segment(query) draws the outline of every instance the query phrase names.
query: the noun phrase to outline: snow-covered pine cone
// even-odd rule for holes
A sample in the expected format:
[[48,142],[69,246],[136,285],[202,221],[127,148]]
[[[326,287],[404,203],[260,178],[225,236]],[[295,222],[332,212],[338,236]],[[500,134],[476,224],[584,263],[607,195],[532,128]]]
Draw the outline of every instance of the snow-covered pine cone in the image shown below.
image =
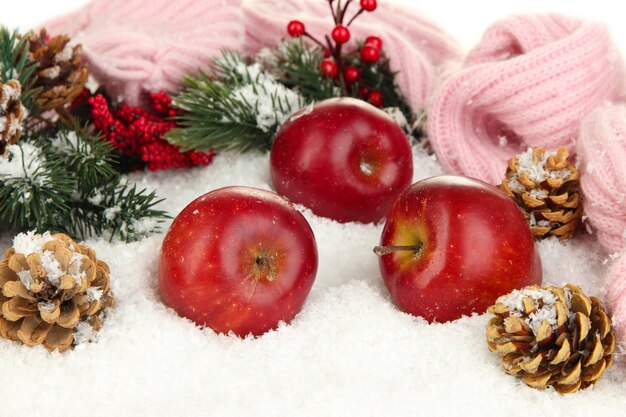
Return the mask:
[[37,97],[37,104],[44,110],[50,110],[59,109],[72,102],[83,90],[88,79],[89,74],[87,66],[81,56],[81,45],[71,46],[69,37],[64,35],[49,37],[44,28],[38,34],[32,31],[23,36],[29,41],[29,48],[28,55],[31,60],[39,63],[37,70],[38,79],[34,87],[41,87],[41,91]]
[[29,346],[44,345],[47,349],[63,351],[77,343],[91,340],[97,331],[101,328],[105,310],[115,304],[109,286],[109,269],[106,263],[97,259],[94,251],[87,246],[79,245],[66,235],[45,233],[41,235],[30,232],[20,234],[14,238],[13,246],[6,251],[0,265],[0,335],[5,338],[23,343]]
[[583,389],[595,383],[612,363],[616,340],[611,321],[600,301],[594,297],[587,297],[578,286],[568,284],[564,288],[548,286],[530,286],[501,297],[487,311],[495,316],[489,320],[486,331],[488,347],[493,352],[497,352],[501,358],[501,365],[505,372],[522,378],[526,384],[534,388],[545,388],[552,385],[559,393],[568,393]]
[[10,80],[5,83],[0,82],[0,157],[4,154],[8,145],[15,144],[21,137],[23,130],[24,119],[27,111],[20,100],[21,92],[21,86],[18,80]]
[[582,223],[583,211],[580,199],[580,176],[578,170],[569,160],[569,151],[564,147],[560,147],[555,151],[548,151],[543,148],[537,147],[513,157],[509,161],[505,179],[499,187],[514,200],[523,211],[536,238],[546,238],[554,235],[563,240],[572,237]]

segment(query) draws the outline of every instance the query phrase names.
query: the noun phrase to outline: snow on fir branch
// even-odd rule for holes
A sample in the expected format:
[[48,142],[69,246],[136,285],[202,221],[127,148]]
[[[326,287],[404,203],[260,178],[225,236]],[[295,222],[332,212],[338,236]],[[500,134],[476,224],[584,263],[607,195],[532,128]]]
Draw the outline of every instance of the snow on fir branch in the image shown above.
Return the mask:
[[174,106],[184,111],[176,120],[180,128],[174,129],[165,135],[170,143],[180,146],[183,151],[190,150],[208,151],[212,149],[217,150],[237,150],[243,152],[253,149],[270,149],[271,140],[279,126],[293,113],[306,105],[303,97],[276,80],[273,75],[263,70],[258,63],[246,63],[240,55],[230,52],[224,52],[223,57],[215,62],[212,68],[212,76],[202,72],[196,77],[189,76],[185,77],[186,88],[174,100]]
[[[414,119],[410,108],[400,93],[395,80],[396,74],[391,71],[389,61],[386,57],[374,63],[363,63],[358,52],[358,47],[344,56],[347,62],[363,68],[358,84],[345,85],[323,75],[321,67],[325,52],[319,47],[307,45],[300,39],[295,41],[283,41],[275,48],[264,48],[252,59],[247,59],[236,53],[227,51],[212,66],[210,74],[203,73],[185,78],[185,88],[173,101],[174,107],[182,110],[176,120],[179,127],[166,134],[166,140],[186,151],[233,150],[243,152],[255,149],[266,150],[270,149],[275,133],[284,121],[294,112],[314,102],[341,96],[360,98],[363,90],[379,91],[386,106],[398,108],[412,127]],[[414,133],[413,127],[405,129],[409,135]]]
[[0,161],[0,218],[6,220],[14,227],[21,230],[39,229],[62,232],[81,238],[93,236],[104,236],[128,241],[140,238],[158,229],[159,224],[166,214],[153,208],[159,201],[154,193],[138,189],[121,178],[113,166],[115,162],[110,144],[72,130],[62,130],[53,136],[42,134],[8,147],[8,152]]

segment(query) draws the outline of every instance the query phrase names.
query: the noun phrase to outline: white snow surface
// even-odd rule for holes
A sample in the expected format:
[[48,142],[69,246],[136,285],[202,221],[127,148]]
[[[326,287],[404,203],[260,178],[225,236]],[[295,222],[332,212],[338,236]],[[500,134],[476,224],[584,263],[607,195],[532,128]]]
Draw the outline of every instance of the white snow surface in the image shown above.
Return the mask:
[[[197,327],[160,302],[157,286],[157,265],[163,233],[130,244],[110,243],[103,239],[88,242],[111,267],[111,286],[117,300],[96,340],[60,355],[0,339],[0,383],[2,387],[0,416],[212,416],[488,416],[623,416],[626,408],[626,375],[622,355],[593,388],[565,397],[553,391],[536,391],[500,370],[498,356],[488,351],[484,338],[488,315],[466,317],[447,324],[431,324],[397,310],[382,282],[373,248],[378,242],[383,225],[342,224],[319,217],[300,207],[314,230],[319,250],[319,272],[314,286],[300,314],[291,323],[257,338],[240,339]],[[141,186],[158,189],[159,195],[168,198],[162,207],[175,215],[195,198],[211,190],[228,185],[247,185],[271,190],[268,154],[235,155],[219,154],[211,166],[194,169],[131,175]],[[546,284],[561,285],[570,282],[580,285],[586,292],[603,297],[605,276],[611,261],[591,235],[565,243],[550,239],[539,244]],[[416,147],[414,151],[416,180],[444,172],[435,159]],[[11,237],[5,236],[3,247],[8,247]]]

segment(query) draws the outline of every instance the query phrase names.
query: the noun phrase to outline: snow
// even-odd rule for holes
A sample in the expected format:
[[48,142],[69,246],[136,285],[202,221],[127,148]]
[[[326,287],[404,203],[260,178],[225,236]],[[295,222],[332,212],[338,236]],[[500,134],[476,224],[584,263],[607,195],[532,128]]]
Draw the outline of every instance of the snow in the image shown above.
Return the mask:
[[273,76],[262,71],[258,63],[246,67],[241,61],[235,67],[240,75],[246,80],[251,83],[235,89],[231,93],[231,99],[239,102],[251,108],[255,114],[256,124],[263,132],[267,132],[277,125],[283,124],[286,119],[295,111],[304,106],[304,99],[294,91],[287,88],[282,84],[276,81]]
[[[537,335],[540,327],[545,319],[552,326],[557,325],[557,311],[555,303],[558,299],[553,293],[546,289],[524,288],[526,289],[514,290],[509,294],[501,297],[497,300],[506,306],[512,316],[523,317],[525,322],[532,331],[534,335]],[[535,308],[534,312],[527,314],[522,303],[524,298],[532,300]],[[569,289],[565,288],[564,292],[567,294],[566,306],[571,309],[571,295]]]
[[[50,139],[50,145],[56,152],[69,154],[70,153],[80,149],[84,154],[90,154],[91,150],[89,143],[82,141],[79,142],[78,134],[75,132],[64,132],[62,135],[58,134]],[[93,156],[89,155],[89,157],[93,158]]]
[[21,89],[17,89],[8,84],[3,84],[1,88],[2,90],[1,96],[3,100],[0,100],[0,109],[6,111],[10,102],[14,101],[19,99],[21,93]]
[[72,57],[74,49],[70,44],[71,43],[67,43],[64,47],[62,51],[58,53],[54,56],[54,60],[57,62],[64,62],[69,61]]
[[77,326],[73,336],[74,336],[74,340],[77,346],[74,348],[79,350],[83,348],[83,344],[90,342],[96,341],[98,334],[93,328],[87,321],[81,321]]
[[17,253],[28,255],[28,254],[40,251],[43,246],[49,241],[53,240],[52,236],[49,232],[45,232],[41,234],[38,234],[33,231],[25,233],[21,233],[17,235],[13,238],[13,242],[12,246]]
[[[6,154],[0,158],[0,181],[5,181],[11,178],[32,178],[34,177],[44,161],[39,148],[27,143],[21,143],[6,146]],[[37,179],[39,185],[43,185],[47,177],[38,174]]]
[[[16,236],[13,241],[13,247],[16,252],[27,256],[33,253],[38,253],[42,266],[46,272],[46,277],[53,286],[59,287],[61,277],[67,274],[72,276],[79,286],[84,275],[81,266],[81,260],[86,257],[70,248],[71,258],[67,270],[63,269],[55,257],[55,253],[42,247],[48,242],[54,240],[53,236],[47,231],[41,234],[33,232],[21,233]],[[24,285],[28,290],[33,282],[33,278],[29,271],[23,271],[17,274]],[[100,299],[101,293],[98,297],[96,292],[93,292],[95,299]],[[93,293],[89,293],[90,299]]]
[[[541,183],[549,178],[557,179],[560,178],[567,179],[572,173],[569,169],[553,170],[546,169],[547,160],[552,156],[556,155],[557,151],[546,151],[540,159],[535,164],[532,147],[518,155],[518,160],[517,169],[509,175],[508,184],[507,184],[512,191],[522,192],[526,190],[523,184],[519,183],[519,179],[524,172],[527,178],[537,183]],[[538,190],[531,194],[532,197],[537,197],[542,199],[548,196],[546,191],[543,195]]]
[[[256,339],[241,339],[198,328],[163,304],[158,295],[156,274],[163,233],[127,245],[100,239],[87,242],[111,268],[111,286],[117,305],[107,313],[102,330],[97,335],[80,333],[81,340],[95,340],[63,354],[49,353],[42,348],[29,348],[0,339],[0,383],[2,390],[1,416],[63,416],[70,415],[111,416],[289,416],[439,416],[530,415],[537,417],[600,415],[621,417],[626,406],[626,374],[621,356],[594,388],[564,398],[553,391],[536,391],[501,371],[499,357],[487,350],[485,330],[489,315],[476,315],[445,324],[431,324],[396,309],[381,279],[373,247],[378,243],[383,225],[343,224],[319,217],[300,207],[315,232],[319,251],[319,269],[316,282],[300,314],[291,323]],[[194,169],[131,175],[140,187],[156,188],[166,200],[160,207],[175,215],[194,199],[210,190],[229,185],[247,185],[271,190],[268,155],[223,153],[210,166]],[[604,279],[611,262],[591,235],[564,244],[553,238],[539,243],[544,267],[545,284],[561,286],[571,281],[589,294],[604,296]],[[444,173],[436,158],[414,145],[415,180]]]

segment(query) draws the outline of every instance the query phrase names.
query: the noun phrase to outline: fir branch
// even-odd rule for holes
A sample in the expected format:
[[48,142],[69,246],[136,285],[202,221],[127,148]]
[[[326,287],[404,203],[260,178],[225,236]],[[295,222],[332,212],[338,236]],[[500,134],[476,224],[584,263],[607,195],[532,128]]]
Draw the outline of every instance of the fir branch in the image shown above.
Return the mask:
[[217,61],[212,68],[212,76],[201,72],[197,77],[186,76],[185,81],[186,88],[173,100],[173,105],[184,112],[175,118],[180,128],[174,129],[167,133],[165,137],[170,143],[180,146],[182,151],[193,150],[201,151],[218,150],[235,150],[243,152],[255,149],[269,150],[274,135],[279,126],[289,115],[306,105],[303,98],[277,81],[272,75],[262,70],[259,64],[247,65],[239,55],[224,51],[223,58]]
[[83,131],[61,130],[51,137],[49,133],[41,132],[35,137],[25,138],[20,144],[7,146],[8,155],[0,158],[0,218],[7,221],[18,230],[60,231],[81,239],[104,235],[126,241],[135,240],[159,229],[159,224],[168,216],[163,211],[155,210],[154,206],[161,202],[153,191],[139,190],[122,179],[113,167],[114,159],[110,145],[90,136]]
[[[59,216],[66,220],[61,225],[63,232],[83,239],[92,236],[108,235],[110,239],[117,238],[124,241],[135,240],[157,230],[159,225],[166,216],[164,212],[152,209],[163,200],[157,200],[155,192],[139,191],[122,179],[114,168],[116,159],[113,155],[114,148],[109,144],[87,134],[86,129],[75,127],[75,130],[61,130],[51,139],[47,139],[47,144],[42,145],[43,151],[48,155],[48,159],[54,158],[62,163],[68,173],[72,173],[76,180],[69,204],[69,211]],[[143,223],[144,227],[136,226]]]
[[101,140],[98,136],[92,137],[81,132],[86,132],[86,127],[75,126],[70,130],[61,130],[51,139],[46,136],[40,136],[38,143],[43,152],[62,162],[66,170],[74,173],[76,177],[80,179],[76,184],[83,190],[89,190],[115,178],[119,173],[113,168],[117,162],[114,152],[114,147],[108,142]]
[[53,159],[48,159],[39,148],[28,143],[23,142],[16,145],[10,145],[7,149],[8,153],[0,159],[0,217],[19,229],[35,227],[40,230],[57,225],[57,213],[66,212],[69,208],[67,203],[71,198],[74,186],[74,180],[68,176],[62,161]]
[[110,240],[117,238],[123,241],[136,240],[158,230],[164,218],[168,217],[165,212],[153,208],[163,200],[156,198],[156,191],[149,192],[145,189],[137,190],[136,185],[131,185],[124,181],[119,180],[104,185],[98,189],[94,189],[80,193],[76,196],[75,203],[69,214],[72,227],[69,232],[82,238],[95,235],[108,236]]
[[318,47],[308,47],[300,40],[295,41],[284,41],[276,52],[276,65],[281,74],[279,79],[281,83],[299,93],[308,101],[319,101],[330,98],[341,96],[341,90],[337,87],[332,79],[323,77],[321,70],[321,63],[324,55],[322,49]]
[[[360,85],[370,90],[377,90],[382,93],[385,107],[396,107],[400,109],[407,120],[411,120],[412,114],[410,107],[399,91],[396,81],[397,72],[393,72],[390,68],[390,61],[387,57],[382,57],[377,64],[369,65],[362,65]],[[358,91],[352,92],[356,96]]]
[[28,59],[28,54],[23,52],[29,50],[29,42],[24,38],[21,39],[17,31],[9,31],[5,26],[0,29],[0,80],[4,83],[12,79],[16,79],[20,82],[22,90],[21,100],[23,105],[29,110],[29,116],[34,117],[38,116],[39,112],[36,102],[36,97],[41,88],[34,88],[37,79],[36,70],[39,64]]

